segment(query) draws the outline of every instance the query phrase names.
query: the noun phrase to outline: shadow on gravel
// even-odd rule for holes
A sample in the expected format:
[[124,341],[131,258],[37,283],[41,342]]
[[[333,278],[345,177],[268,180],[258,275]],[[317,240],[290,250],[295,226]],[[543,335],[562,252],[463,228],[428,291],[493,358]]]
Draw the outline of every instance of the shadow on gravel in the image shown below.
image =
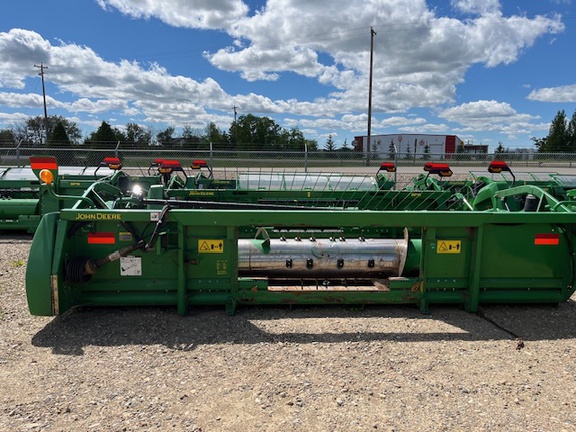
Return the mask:
[[[372,306],[360,309],[331,306],[297,307],[258,307],[242,308],[236,316],[227,316],[222,307],[193,309],[188,316],[178,316],[174,308],[77,308],[57,317],[35,335],[32,340],[34,346],[52,348],[54,354],[83,355],[85,346],[161,345],[177,350],[192,350],[199,345],[214,344],[250,344],[283,342],[292,343],[340,343],[366,341],[393,341],[403,343],[429,341],[454,341],[510,340],[519,337],[525,341],[576,338],[576,303],[572,300],[558,306],[537,305],[517,306],[484,306],[480,314],[468,313],[455,307],[434,306],[430,315],[424,315],[412,306]],[[323,319],[321,325],[306,326],[314,320]],[[311,333],[308,328],[321,328],[322,332]]]

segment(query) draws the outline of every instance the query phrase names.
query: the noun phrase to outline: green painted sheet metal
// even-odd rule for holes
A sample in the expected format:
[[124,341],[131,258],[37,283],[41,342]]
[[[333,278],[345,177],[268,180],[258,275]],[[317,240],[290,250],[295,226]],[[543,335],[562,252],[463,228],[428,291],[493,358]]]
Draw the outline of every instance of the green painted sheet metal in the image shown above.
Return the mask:
[[[65,262],[83,256],[98,260],[140,240],[148,241],[157,224],[158,212],[146,210],[63,210],[58,215],[59,221],[54,234],[54,214],[32,242],[31,263],[52,256],[51,277],[57,284],[60,313],[74,305],[168,304],[176,306],[179,313],[186,313],[193,304],[224,304],[229,311],[242,304],[345,303],[413,303],[425,310],[428,304],[443,302],[460,304],[473,312],[481,302],[521,302],[564,301],[572,294],[574,283],[573,229],[575,216],[570,213],[512,213],[466,212],[285,211],[171,210],[158,233],[158,240],[150,250],[135,249],[129,257],[106,263],[84,284],[71,283],[65,276]],[[316,280],[316,289],[275,290],[267,279],[238,277],[238,254],[237,241],[241,233],[255,232],[257,227],[265,227],[276,236],[285,231],[298,232],[315,229],[315,235],[329,235],[334,231],[349,236],[372,232],[389,233],[395,227],[408,229],[412,238],[407,259],[408,274],[400,278],[390,277],[380,289],[352,287],[352,282],[337,288]],[[45,268],[42,284],[31,275],[26,285],[34,314],[51,314],[49,286]],[[557,239],[556,244],[535,244],[538,237]],[[131,262],[138,262],[138,271],[127,271]],[[56,251],[51,255],[44,252],[51,247]],[[395,236],[402,236],[400,228]]]

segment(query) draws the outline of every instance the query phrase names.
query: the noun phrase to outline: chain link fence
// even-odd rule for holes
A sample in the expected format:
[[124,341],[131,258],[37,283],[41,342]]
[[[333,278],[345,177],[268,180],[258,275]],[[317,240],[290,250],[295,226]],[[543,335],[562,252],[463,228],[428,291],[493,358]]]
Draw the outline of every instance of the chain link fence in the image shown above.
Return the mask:
[[105,157],[119,157],[124,167],[133,171],[146,173],[154,159],[174,159],[179,161],[184,168],[190,167],[193,161],[200,159],[205,160],[215,171],[224,170],[290,170],[306,172],[337,171],[360,174],[374,173],[383,161],[395,162],[399,170],[403,167],[422,167],[427,161],[448,163],[452,167],[473,167],[486,166],[489,161],[497,159],[506,161],[513,169],[524,170],[531,168],[546,169],[571,168],[576,166],[576,153],[539,153],[535,152],[517,153],[479,154],[460,153],[415,155],[410,153],[402,154],[389,154],[363,153],[352,151],[267,151],[263,150],[251,151],[216,150],[209,147],[205,149],[191,149],[184,147],[165,147],[127,148],[120,145],[104,145],[91,148],[79,145],[66,147],[28,146],[0,146],[0,166],[28,166],[30,156],[50,155],[55,156],[60,166],[98,166]]

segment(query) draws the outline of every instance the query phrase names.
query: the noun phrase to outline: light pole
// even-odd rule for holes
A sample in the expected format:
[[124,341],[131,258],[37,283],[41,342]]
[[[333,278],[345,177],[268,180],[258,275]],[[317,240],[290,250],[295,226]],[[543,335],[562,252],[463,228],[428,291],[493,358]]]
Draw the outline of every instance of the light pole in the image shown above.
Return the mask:
[[237,109],[238,107],[234,105],[233,107],[234,113],[234,127],[235,143],[236,149],[238,145],[237,130]]
[[47,113],[46,94],[45,87],[44,74],[44,70],[49,68],[45,66],[41,62],[40,65],[34,65],[35,67],[40,68],[40,71],[39,75],[41,76],[42,85],[43,97],[44,117],[45,135],[45,139],[46,145],[48,142],[48,133],[49,135],[48,126],[48,118]]
[[369,89],[368,112],[367,139],[366,152],[366,165],[370,165],[371,137],[371,125],[372,103],[372,92],[373,70],[373,55],[374,37],[376,33],[372,27],[370,27],[371,38],[370,51],[370,60],[369,83]]

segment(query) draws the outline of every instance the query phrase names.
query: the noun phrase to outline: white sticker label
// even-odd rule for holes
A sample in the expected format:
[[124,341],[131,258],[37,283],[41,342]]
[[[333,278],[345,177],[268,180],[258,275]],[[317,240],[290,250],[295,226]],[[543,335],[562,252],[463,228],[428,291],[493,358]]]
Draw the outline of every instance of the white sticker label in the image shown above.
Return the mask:
[[150,221],[155,222],[157,222],[159,220],[161,212],[153,212],[151,213],[150,214]]
[[141,257],[132,257],[120,257],[120,276],[141,276],[142,272]]

